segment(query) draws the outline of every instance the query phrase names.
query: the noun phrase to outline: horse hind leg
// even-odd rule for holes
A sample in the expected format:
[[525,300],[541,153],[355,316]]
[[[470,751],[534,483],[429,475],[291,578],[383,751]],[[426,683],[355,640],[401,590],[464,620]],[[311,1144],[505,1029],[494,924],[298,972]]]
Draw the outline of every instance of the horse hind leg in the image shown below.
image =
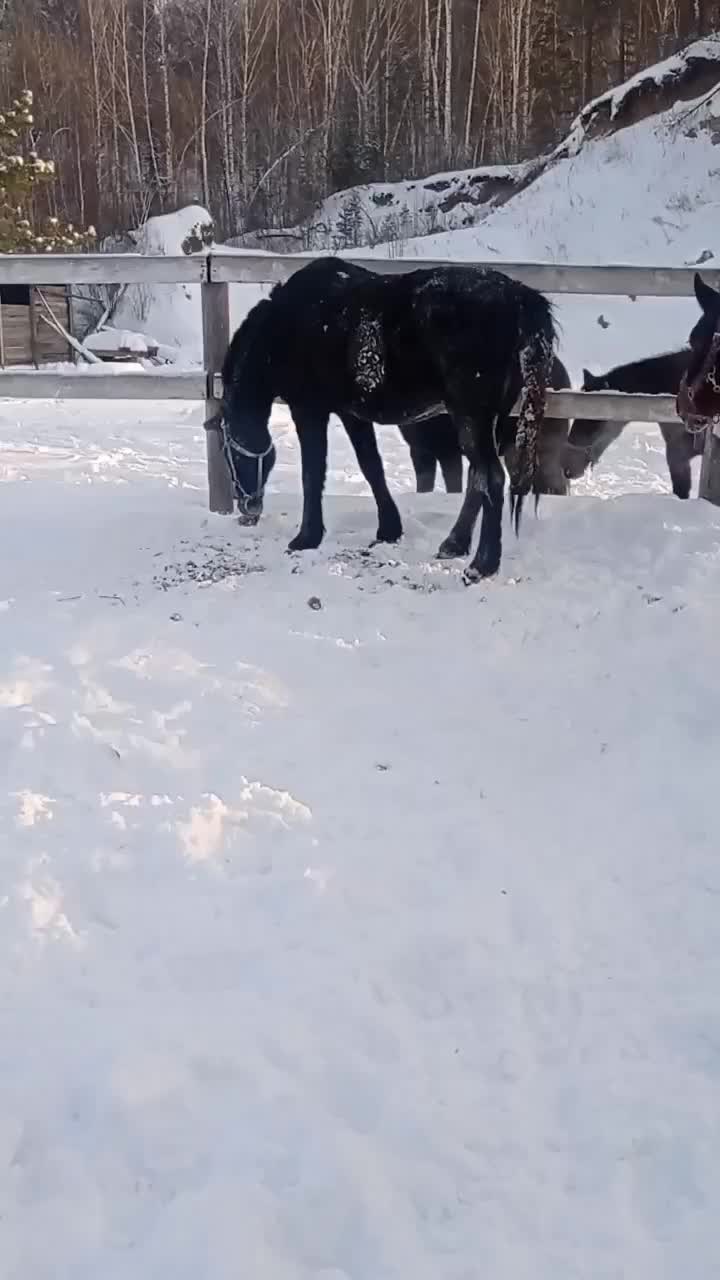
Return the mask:
[[410,424],[399,427],[400,434],[408,446],[415,475],[417,493],[425,493],[434,491],[436,472],[436,458],[435,453],[426,440],[422,424]]
[[476,474],[484,474],[484,491],[482,495],[482,520],[479,543],[474,557],[464,574],[466,582],[470,583],[495,575],[500,567],[502,551],[502,524],[505,483],[505,471],[492,437],[479,441],[478,456],[482,461],[476,465]]
[[437,466],[435,457],[431,451],[422,446],[415,445],[410,448],[411,457],[416,477],[416,493],[423,493],[433,492],[435,487],[436,471]]
[[440,443],[438,449],[438,459],[447,493],[463,493],[463,456],[457,438],[457,434],[453,422],[448,418],[446,430],[449,438]]
[[499,568],[501,555],[505,473],[496,449],[494,428],[496,415],[484,410],[476,419],[467,415],[458,418],[459,438],[469,463],[468,481],[462,506],[455,525],[439,549],[438,556],[444,559],[467,554],[470,549],[474,528],[481,511],[483,516],[479,545],[475,556],[465,575],[468,582],[493,575]]
[[538,465],[535,489],[537,495],[547,495],[566,496],[568,492],[568,481],[563,467],[569,432],[569,420],[547,418],[543,420],[538,441]]
[[471,423],[467,421],[461,421],[458,425],[458,434],[464,452],[469,464],[468,480],[459,514],[450,532],[440,545],[437,553],[438,559],[451,559],[467,555],[470,550],[474,529],[482,508],[487,479],[482,467],[478,468],[474,445],[474,435]]
[[457,427],[449,414],[444,413],[432,419],[426,424],[427,442],[440,467],[446,492],[451,493],[463,493],[463,456],[458,437]]
[[350,415],[343,415],[342,420],[356,455],[359,466],[371,489],[377,505],[378,517],[377,541],[392,543],[396,542],[401,538],[403,530],[399,511],[388,489],[382,459],[378,449],[374,426]]

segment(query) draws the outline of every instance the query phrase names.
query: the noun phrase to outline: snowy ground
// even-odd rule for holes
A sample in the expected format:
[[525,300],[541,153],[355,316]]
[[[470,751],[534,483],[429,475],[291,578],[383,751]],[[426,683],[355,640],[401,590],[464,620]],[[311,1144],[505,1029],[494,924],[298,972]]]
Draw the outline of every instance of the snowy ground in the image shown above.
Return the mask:
[[382,439],[407,526],[402,546],[367,552],[374,527],[370,504],[340,434],[333,436],[327,544],[306,558],[284,555],[299,514],[297,455],[286,420],[277,419],[280,459],[265,519],[254,533],[206,513],[200,407],[75,405],[0,405],[0,629],[0,749],[6,784],[0,807],[0,1277],[8,1280],[408,1280],[675,1280],[720,1269],[720,1055],[717,843],[714,804],[720,693],[716,677],[720,512],[670,498],[656,431],[629,431],[591,484],[598,496],[549,501],[508,546],[500,579],[472,591],[432,557],[458,499],[413,495],[406,449],[391,431]]

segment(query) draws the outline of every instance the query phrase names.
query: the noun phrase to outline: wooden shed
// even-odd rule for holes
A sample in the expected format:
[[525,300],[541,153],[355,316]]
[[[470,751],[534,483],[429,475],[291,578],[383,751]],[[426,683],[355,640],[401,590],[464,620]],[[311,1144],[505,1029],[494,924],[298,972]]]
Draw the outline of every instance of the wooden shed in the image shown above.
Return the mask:
[[50,363],[64,362],[74,359],[74,353],[65,333],[72,333],[70,291],[64,285],[40,286],[1,285],[0,290],[0,368],[29,365],[37,367]]

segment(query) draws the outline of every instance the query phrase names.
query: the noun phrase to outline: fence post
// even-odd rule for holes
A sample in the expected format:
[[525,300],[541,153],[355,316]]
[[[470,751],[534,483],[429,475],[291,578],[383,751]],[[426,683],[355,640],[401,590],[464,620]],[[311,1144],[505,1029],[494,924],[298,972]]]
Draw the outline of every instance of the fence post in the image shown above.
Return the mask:
[[707,500],[716,505],[720,505],[720,440],[711,423],[707,428],[704,451],[702,459],[699,486],[699,497]]
[[203,344],[203,360],[207,384],[206,395],[206,437],[209,507],[212,512],[223,514],[232,514],[234,509],[233,487],[222,446],[222,438],[219,423],[212,425],[220,411],[220,403],[214,397],[213,376],[220,372],[230,339],[229,304],[229,285],[211,281],[212,261],[208,254],[207,262],[208,280],[201,285]]

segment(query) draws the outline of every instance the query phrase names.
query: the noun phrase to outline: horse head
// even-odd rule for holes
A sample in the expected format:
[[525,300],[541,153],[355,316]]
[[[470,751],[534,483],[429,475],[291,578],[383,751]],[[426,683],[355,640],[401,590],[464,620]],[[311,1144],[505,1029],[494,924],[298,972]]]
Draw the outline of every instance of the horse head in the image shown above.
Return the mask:
[[242,523],[255,525],[262,514],[265,487],[276,460],[276,453],[269,430],[269,420],[274,396],[272,324],[273,320],[273,302],[264,298],[250,311],[231,341],[222,369],[223,391],[221,410],[225,454],[232,479]]
[[[619,431],[612,422],[602,419],[597,420],[576,418],[573,422],[564,448],[563,467],[565,477],[570,480],[577,480],[591,467],[595,465]],[[593,375],[589,370],[583,368],[583,380],[581,388],[582,392],[593,392],[608,391],[609,385],[607,377]]]
[[682,379],[677,399],[677,412],[690,431],[703,429],[709,422],[720,420],[720,293],[704,282],[697,272],[694,281],[695,294],[702,312],[689,337],[691,354],[687,370]]

